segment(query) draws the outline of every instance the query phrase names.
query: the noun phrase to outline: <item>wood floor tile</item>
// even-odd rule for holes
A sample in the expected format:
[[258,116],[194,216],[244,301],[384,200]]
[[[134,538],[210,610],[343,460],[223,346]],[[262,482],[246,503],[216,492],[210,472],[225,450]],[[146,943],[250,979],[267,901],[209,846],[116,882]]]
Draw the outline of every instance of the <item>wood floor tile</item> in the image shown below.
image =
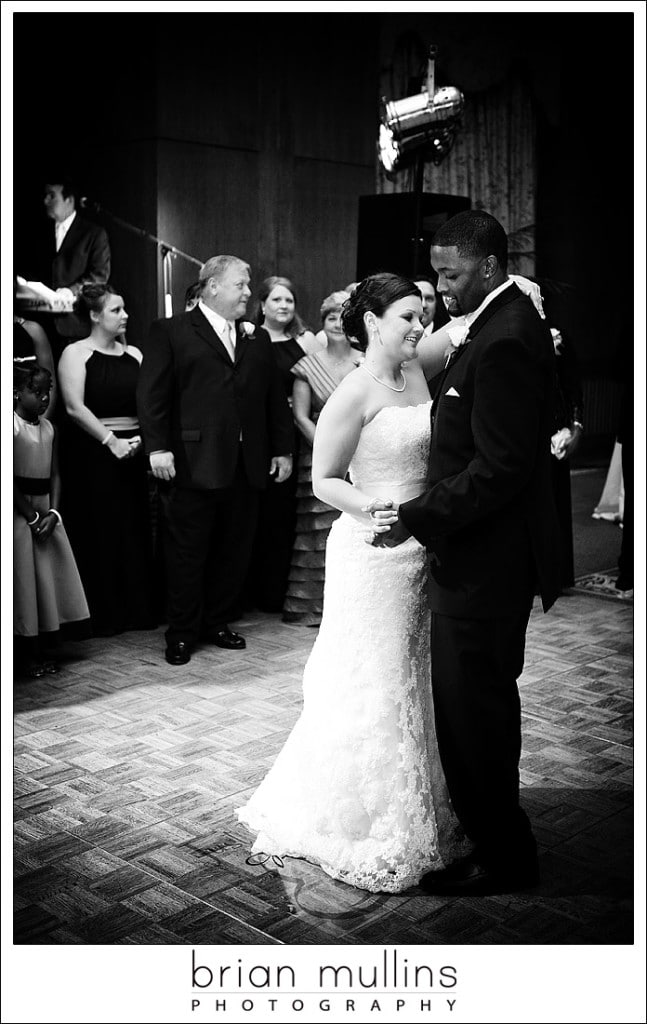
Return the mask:
[[137,930],[147,927],[148,923],[146,918],[134,911],[119,904],[115,904],[108,909],[97,914],[86,917],[76,927],[76,933],[88,944],[110,944],[131,934]]
[[163,629],[70,645],[63,671],[52,684],[22,681],[15,689],[15,918],[17,942],[41,944],[297,943],[302,944],[621,944],[631,941],[633,851],[632,650],[633,608],[574,592],[544,616],[536,605],[529,624],[525,671],[520,681],[523,711],[522,800],[536,830],[542,874],[540,886],[530,892],[475,899],[435,898],[415,888],[397,896],[366,893],[332,880],[313,864],[286,858],[282,867],[248,864],[251,839],[234,814],[262,779],[301,711],[301,675],[317,631],[280,623],[276,616],[253,613],[240,626],[249,643],[244,653],[198,647],[189,665],[178,669],[165,664]]

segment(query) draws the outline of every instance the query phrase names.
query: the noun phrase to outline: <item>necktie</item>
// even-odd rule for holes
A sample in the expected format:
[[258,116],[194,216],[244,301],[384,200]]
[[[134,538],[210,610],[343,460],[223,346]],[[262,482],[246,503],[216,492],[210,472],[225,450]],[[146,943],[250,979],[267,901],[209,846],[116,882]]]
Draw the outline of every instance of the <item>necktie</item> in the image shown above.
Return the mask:
[[227,320],[225,328],[225,346],[233,362],[235,359],[235,333],[233,324]]

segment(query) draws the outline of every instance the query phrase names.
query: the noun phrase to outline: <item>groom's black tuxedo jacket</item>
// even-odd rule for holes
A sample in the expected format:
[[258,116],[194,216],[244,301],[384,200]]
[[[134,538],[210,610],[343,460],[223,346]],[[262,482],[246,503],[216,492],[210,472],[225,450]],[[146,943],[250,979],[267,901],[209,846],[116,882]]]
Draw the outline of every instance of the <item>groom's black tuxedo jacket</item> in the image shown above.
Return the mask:
[[233,363],[223,343],[199,308],[154,322],[145,345],[137,392],[137,407],[146,453],[162,450],[172,451],[175,458],[176,484],[181,487],[203,490],[226,488],[233,482],[239,455],[241,433],[243,462],[248,482],[255,488],[266,488],[271,456],[292,454],[294,439],[292,418],[267,335],[263,332],[248,338],[237,324],[235,358]]
[[559,534],[550,476],[550,439],[554,421],[555,353],[549,329],[529,301],[513,283],[491,301],[470,328],[469,341],[461,346],[441,378],[432,407],[432,432],[427,488],[422,495],[401,505],[400,513],[405,526],[429,550],[432,610],[441,614],[459,617],[489,618],[517,613],[537,582],[546,611],[559,594]]

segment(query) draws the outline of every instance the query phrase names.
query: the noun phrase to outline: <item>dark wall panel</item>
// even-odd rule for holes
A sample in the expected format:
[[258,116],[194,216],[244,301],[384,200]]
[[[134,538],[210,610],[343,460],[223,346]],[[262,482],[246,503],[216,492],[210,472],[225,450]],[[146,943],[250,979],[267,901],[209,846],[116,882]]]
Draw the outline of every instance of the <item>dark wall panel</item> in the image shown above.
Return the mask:
[[[258,189],[258,158],[256,154],[175,142],[161,141],[158,148],[157,200],[158,204],[158,235],[173,246],[202,261],[213,255],[228,253],[238,255],[253,265],[256,261],[256,197]],[[182,311],[184,292],[188,284],[197,278],[200,269],[180,258],[173,258],[174,312]]]
[[297,160],[295,167],[295,195],[293,225],[295,241],[295,256],[290,269],[296,282],[300,283],[299,296],[300,305],[312,326],[319,328],[319,311],[322,299],[329,294],[355,279],[358,205],[359,196],[373,185],[373,169],[322,162]]
[[252,19],[240,16],[216,13],[207,15],[163,14],[150,19],[156,44],[157,117],[156,134],[162,139],[180,140],[233,149],[259,149],[262,125],[257,116],[258,88],[257,74],[262,37],[252,30]]
[[[289,100],[292,112],[294,151],[296,157],[308,157],[374,168],[379,121],[377,42],[378,29],[377,20],[363,15],[359,17],[321,15],[308,18],[311,46],[303,49],[291,64]],[[312,45],[316,46],[317,59],[313,59]]]

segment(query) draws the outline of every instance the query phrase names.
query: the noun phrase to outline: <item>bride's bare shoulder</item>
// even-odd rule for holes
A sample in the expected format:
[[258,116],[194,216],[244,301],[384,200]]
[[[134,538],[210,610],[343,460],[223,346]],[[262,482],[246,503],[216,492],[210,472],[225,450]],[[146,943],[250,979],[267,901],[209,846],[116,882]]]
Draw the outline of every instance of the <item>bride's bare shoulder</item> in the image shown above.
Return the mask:
[[333,419],[347,421],[356,417],[363,418],[366,406],[369,390],[368,386],[370,382],[366,374],[362,372],[360,367],[357,367],[345,376],[332,393],[326,402],[322,410],[320,419],[329,420]]
[[344,402],[356,400],[359,397],[367,392],[368,379],[366,374],[361,370],[361,365],[352,370],[340,381],[328,401],[336,397],[337,402]]

